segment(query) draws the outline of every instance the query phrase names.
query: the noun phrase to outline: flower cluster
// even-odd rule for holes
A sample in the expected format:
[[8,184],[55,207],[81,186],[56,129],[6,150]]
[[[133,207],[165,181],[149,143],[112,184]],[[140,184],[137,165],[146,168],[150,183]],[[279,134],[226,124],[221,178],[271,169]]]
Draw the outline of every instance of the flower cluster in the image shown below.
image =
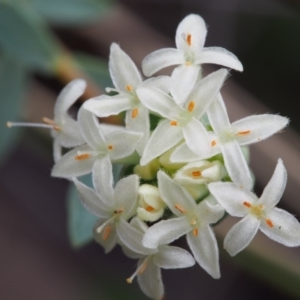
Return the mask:
[[[188,15],[179,25],[176,34],[176,49],[170,48],[158,50],[148,55],[141,65],[145,76],[151,76],[163,68],[176,65],[171,76],[157,76],[144,80],[131,58],[116,43],[112,44],[109,61],[109,69],[114,88],[106,88],[107,94],[87,100],[79,111],[77,121],[70,118],[66,111],[83,92],[85,85],[84,80],[76,80],[67,85],[58,98],[55,108],[55,120],[44,119],[53,132],[55,164],[51,176],[65,178],[74,181],[84,207],[99,218],[94,228],[94,238],[108,253],[118,244],[129,257],[139,259],[137,270],[126,282],[131,283],[136,276],[142,291],[152,299],[162,299],[164,294],[160,268],[183,268],[193,266],[196,262],[214,278],[220,278],[218,247],[212,225],[220,221],[226,212],[230,215],[243,218],[226,235],[224,245],[230,255],[235,255],[246,247],[259,229],[270,238],[287,246],[300,246],[300,224],[291,214],[275,207],[282,195],[286,184],[286,170],[280,158],[272,177],[259,199],[252,191],[253,181],[243,149],[247,145],[263,140],[283,129],[288,123],[288,119],[278,115],[265,114],[252,116],[230,123],[220,90],[228,74],[227,68],[243,71],[242,65],[236,56],[224,49],[216,47],[204,48],[206,26],[200,15]],[[116,115],[125,111],[125,127],[100,124],[98,118]],[[124,163],[123,176],[115,184],[112,172],[112,163]],[[203,77],[201,65],[206,63],[215,64],[226,67]],[[191,253],[169,244],[185,234]],[[83,184],[77,177],[92,173],[94,189]],[[75,147],[62,156],[61,147]]]

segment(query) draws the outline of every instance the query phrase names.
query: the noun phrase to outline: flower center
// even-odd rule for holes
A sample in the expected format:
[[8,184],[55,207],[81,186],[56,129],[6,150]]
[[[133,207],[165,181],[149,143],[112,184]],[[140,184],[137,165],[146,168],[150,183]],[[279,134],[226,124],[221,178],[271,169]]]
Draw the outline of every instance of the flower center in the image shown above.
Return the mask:
[[244,201],[243,204],[245,206],[248,208],[249,208],[251,214],[255,216],[259,219],[264,219],[266,223],[270,228],[274,227],[274,226],[273,222],[269,219],[267,219],[264,215],[264,209],[265,209],[264,205],[253,205],[250,203],[246,201]]

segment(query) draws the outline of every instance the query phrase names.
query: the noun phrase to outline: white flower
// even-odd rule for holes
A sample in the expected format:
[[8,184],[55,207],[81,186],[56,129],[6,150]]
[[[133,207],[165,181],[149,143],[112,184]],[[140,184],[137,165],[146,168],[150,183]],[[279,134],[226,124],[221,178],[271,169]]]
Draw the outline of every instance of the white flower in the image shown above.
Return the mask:
[[131,175],[118,181],[118,182],[113,190],[113,186],[112,165],[107,157],[100,160],[96,161],[93,167],[93,182],[95,191],[74,178],[74,181],[82,203],[87,210],[99,218],[99,220],[94,227],[94,237],[105,249],[107,253],[116,245],[117,241],[118,229],[120,225],[120,220],[127,220],[134,215],[137,203],[139,180],[137,175]]
[[[289,122],[288,118],[277,115],[266,114],[260,115],[250,116],[230,124],[225,106],[221,94],[219,94],[216,100],[212,103],[207,112],[210,123],[215,133],[210,136],[212,152],[212,155],[222,152],[226,169],[233,182],[247,189],[251,189],[253,184],[249,168],[242,152],[240,146],[248,145],[265,139],[283,129]],[[174,151],[171,157],[171,161],[178,162],[198,160],[208,158],[204,156],[200,157],[195,155],[188,149],[187,145],[182,144]]]
[[67,84],[64,88],[60,93],[56,101],[54,108],[54,116],[53,120],[48,118],[43,118],[44,124],[32,123],[16,123],[8,122],[7,127],[19,126],[51,128],[51,133],[54,139],[53,149],[54,161],[56,162],[60,159],[61,155],[61,147],[66,147],[68,148],[80,145],[84,143],[84,140],[79,129],[78,123],[68,115],[68,110],[84,92],[86,86],[86,82],[81,79],[76,79]]
[[139,206],[137,209],[137,214],[140,219],[144,221],[148,221],[153,222],[157,220],[162,217],[165,208],[165,204],[162,200],[159,194],[158,188],[154,186],[148,184],[144,184],[139,187],[138,195],[139,193]]
[[134,253],[129,255],[132,257],[139,257],[138,268],[131,277],[126,280],[131,284],[135,276],[137,276],[138,282],[143,292],[149,297],[156,300],[163,300],[164,290],[161,274],[161,268],[168,269],[184,268],[193,266],[195,262],[192,256],[185,250],[178,247],[165,245],[161,245],[155,249],[150,249],[143,246],[142,242],[143,236],[147,229],[147,225],[135,217],[129,224],[123,220],[121,221],[122,227],[120,225],[119,234],[122,245],[123,243],[127,249],[124,253],[128,253],[128,249]]
[[87,143],[87,144],[75,148],[64,155],[53,167],[51,175],[55,177],[65,177],[63,178],[77,177],[91,172],[94,163],[98,160],[102,161],[101,158],[108,157],[111,161],[115,161],[131,155],[134,151],[141,137],[141,133],[130,132],[123,130],[114,131],[106,136],[103,135],[95,115],[83,108],[81,108],[78,114],[78,119],[82,135]]
[[286,185],[287,176],[286,171],[281,159],[279,159],[275,170],[271,179],[265,188],[261,197],[257,198],[254,194],[249,191],[241,189],[232,183],[209,183],[209,190],[230,215],[237,217],[243,217],[243,219],[233,226],[227,234],[224,241],[224,247],[232,257],[245,248],[251,241],[259,229],[270,238],[286,246],[292,247],[300,245],[300,224],[295,217],[284,210],[275,207],[282,195]]
[[227,75],[227,70],[222,69],[209,75],[200,81],[189,95],[187,100],[181,105],[177,105],[169,95],[157,89],[141,88],[137,89],[137,94],[144,105],[153,111],[168,119],[161,121],[152,134],[145,148],[140,164],[144,165],[176,145],[184,138],[189,148],[198,155],[209,155],[211,149],[207,132],[200,119],[216,96],[220,89]]
[[202,268],[208,272],[214,278],[219,278],[220,274],[218,258],[218,248],[215,236],[209,224],[215,223],[224,215],[224,209],[217,205],[210,205],[208,202],[204,201],[197,205],[193,198],[179,185],[175,181],[171,179],[163,172],[159,170],[158,177],[159,192],[162,198],[166,203],[170,209],[177,217],[157,223],[148,229],[143,239],[143,246],[151,248],[155,248],[163,244],[167,244],[186,234],[189,246],[196,260]]
[[137,147],[137,153],[142,154],[150,134],[150,125],[148,109],[141,103],[136,94],[136,89],[143,86],[151,87],[154,86],[168,92],[170,87],[170,78],[166,76],[161,76],[157,78],[149,79],[143,82],[140,74],[136,66],[129,56],[115,43],[112,43],[109,62],[109,68],[111,77],[116,89],[107,89],[107,91],[113,91],[118,93],[118,95],[112,96],[104,95],[93,98],[85,102],[84,108],[94,113],[99,117],[105,117],[118,114],[123,111],[126,111],[126,116],[125,121],[127,129],[144,134]]
[[203,19],[198,15],[190,14],[181,21],[176,32],[176,43],[177,49],[172,48],[160,49],[148,55],[142,62],[142,68],[143,72],[146,76],[150,76],[163,68],[174,65],[181,65],[174,69],[172,76],[174,83],[172,86],[171,93],[179,96],[179,100],[186,95],[186,91],[190,92],[192,89],[197,79],[201,64],[210,63],[216,64],[231,68],[239,71],[243,71],[243,66],[236,56],[230,52],[222,48],[216,47],[203,48],[207,32],[206,26]]

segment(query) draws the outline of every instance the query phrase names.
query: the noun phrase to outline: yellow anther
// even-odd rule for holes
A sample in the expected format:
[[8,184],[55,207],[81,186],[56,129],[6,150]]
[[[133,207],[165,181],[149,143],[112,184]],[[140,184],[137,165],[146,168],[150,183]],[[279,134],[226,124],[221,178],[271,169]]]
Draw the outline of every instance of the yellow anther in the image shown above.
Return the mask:
[[186,40],[188,45],[191,46],[192,42],[192,38],[191,34],[188,34]]
[[75,160],[81,160],[88,159],[90,156],[90,154],[86,153],[84,154],[82,154],[75,156]]
[[138,114],[138,109],[136,108],[135,107],[132,111],[132,115],[131,113],[132,118],[136,118]]
[[126,90],[130,92],[131,91],[133,90],[132,86],[130,85],[126,85]]
[[241,131],[236,134],[240,136],[251,134],[249,133],[252,131],[249,130],[245,130],[247,131]]
[[187,66],[189,66],[193,63],[189,61],[185,62],[186,67]]
[[107,225],[104,230],[102,237],[104,241],[108,239],[106,238],[108,238],[110,234],[112,229],[111,226]]
[[194,228],[193,231],[193,235],[194,237],[198,236],[198,228]]
[[201,176],[201,172],[199,171],[193,171],[192,174],[193,177],[197,177]]
[[191,112],[194,110],[195,106],[195,102],[194,101],[190,101],[192,102],[189,102],[188,107],[188,111]]
[[187,212],[185,208],[184,208],[179,204],[175,204],[175,208],[180,212],[183,214],[186,214]]

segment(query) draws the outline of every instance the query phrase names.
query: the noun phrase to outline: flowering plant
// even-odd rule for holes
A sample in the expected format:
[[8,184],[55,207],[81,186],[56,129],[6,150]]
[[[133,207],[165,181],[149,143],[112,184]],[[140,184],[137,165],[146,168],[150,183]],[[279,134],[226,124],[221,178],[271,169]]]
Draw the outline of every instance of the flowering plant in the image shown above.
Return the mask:
[[[236,56],[224,49],[216,47],[203,48],[207,30],[203,19],[197,15],[189,15],[179,24],[176,34],[176,48],[163,49],[153,52],[144,59],[142,67],[145,76],[151,76],[164,67],[176,65],[171,76],[152,77],[144,80],[130,57],[116,44],[112,44],[109,62],[110,75],[115,87],[106,89],[108,94],[90,99],[80,108],[77,122],[66,113],[68,109],[84,91],[85,81],[78,79],[68,84],[61,93],[57,101],[54,120],[44,119],[44,124],[30,124],[51,128],[54,141],[54,153],[55,163],[51,175],[74,181],[83,206],[99,219],[94,227],[94,238],[108,253],[117,245],[121,246],[127,256],[139,259],[137,271],[126,280],[130,284],[136,275],[142,291],[151,299],[163,299],[164,291],[160,268],[186,268],[197,263],[214,278],[220,278],[218,247],[212,226],[225,216],[225,212],[235,217],[244,217],[226,234],[224,246],[231,256],[235,255],[246,247],[259,229],[270,238],[287,246],[300,246],[300,224],[291,214],[274,206],[279,202],[285,187],[287,175],[283,162],[279,159],[273,175],[260,198],[252,193],[253,181],[242,147],[265,139],[286,127],[289,120],[283,116],[267,114],[252,116],[230,123],[220,90],[229,72],[224,68],[203,77],[201,64],[212,63],[243,72],[242,65]],[[125,111],[125,127],[100,124],[97,118],[115,115]],[[124,163],[124,176],[114,183],[112,168],[113,163]],[[192,254],[187,250],[168,245],[185,234]],[[83,184],[78,177],[92,172],[94,189]],[[62,147],[73,149],[62,155]],[[156,124],[150,124],[153,117],[159,120]],[[19,124],[9,123],[10,127]]]

